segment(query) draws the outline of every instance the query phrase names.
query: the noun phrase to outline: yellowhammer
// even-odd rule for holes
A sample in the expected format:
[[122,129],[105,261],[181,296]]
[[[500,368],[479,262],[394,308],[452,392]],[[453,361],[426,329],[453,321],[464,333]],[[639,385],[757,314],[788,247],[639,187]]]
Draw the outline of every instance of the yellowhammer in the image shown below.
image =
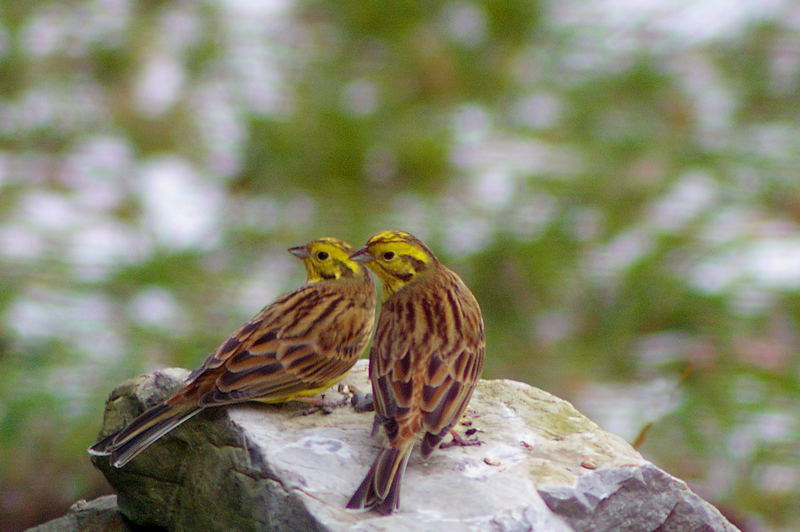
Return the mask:
[[110,455],[113,466],[121,467],[162,436],[206,407],[251,401],[275,403],[301,399],[318,394],[339,381],[353,365],[368,343],[374,324],[375,288],[366,268],[348,258],[354,249],[346,243],[332,238],[321,238],[288,250],[303,261],[307,272],[307,284],[282,296],[257,314],[216,349],[201,366],[189,375],[186,385],[172,397],[145,412],[121,430],[106,437],[90,448],[89,453],[95,455]]
[[372,236],[364,248],[350,256],[351,260],[365,263],[382,281],[385,300],[379,317],[376,335],[370,358],[370,372],[376,412],[375,425],[383,427],[389,443],[381,451],[361,484],[346,506],[352,509],[372,508],[386,515],[399,508],[400,484],[416,437],[424,432],[421,453],[428,457],[463,414],[482,370],[485,348],[483,321],[478,303],[461,279],[438,260],[426,245],[410,234],[398,231],[385,231]]

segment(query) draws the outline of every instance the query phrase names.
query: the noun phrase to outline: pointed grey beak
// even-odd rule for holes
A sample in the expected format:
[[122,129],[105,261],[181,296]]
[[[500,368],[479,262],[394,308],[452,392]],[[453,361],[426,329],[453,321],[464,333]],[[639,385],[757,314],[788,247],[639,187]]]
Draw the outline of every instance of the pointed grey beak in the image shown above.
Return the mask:
[[362,263],[366,263],[370,262],[374,259],[368,252],[367,247],[361,249],[350,255],[349,259],[356,262]]
[[288,249],[288,252],[301,259],[308,258],[310,256],[307,249],[305,245],[298,245],[300,246],[295,246]]

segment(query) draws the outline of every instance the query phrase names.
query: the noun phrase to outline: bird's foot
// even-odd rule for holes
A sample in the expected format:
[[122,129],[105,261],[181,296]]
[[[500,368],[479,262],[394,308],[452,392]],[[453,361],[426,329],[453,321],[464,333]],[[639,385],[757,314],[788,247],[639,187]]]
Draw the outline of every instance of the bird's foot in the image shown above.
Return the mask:
[[342,399],[333,401],[325,400],[325,395],[314,397],[308,397],[296,398],[295,400],[311,405],[310,407],[296,412],[292,415],[297,416],[305,416],[320,412],[324,414],[330,414],[337,409],[348,405],[352,406],[355,411],[359,413],[374,411],[374,403],[372,394],[363,392],[354,386],[340,384],[337,389],[338,394],[344,395]]
[[350,397],[346,397],[335,401],[325,400],[324,395],[319,397],[297,398],[298,401],[311,405],[310,407],[298,411],[292,414],[294,416],[305,416],[314,414],[318,412],[327,415],[333,413],[335,409],[343,407],[350,403]]
[[347,395],[349,403],[357,413],[361,413],[370,411],[374,411],[374,407],[373,394],[362,392],[361,389],[353,385],[346,385],[340,384],[338,388],[339,393]]
[[350,403],[355,411],[359,413],[374,411],[374,401],[372,393],[364,393],[356,391],[350,398]]
[[471,438],[464,438],[461,436],[453,429],[450,433],[452,437],[450,441],[440,444],[440,449],[459,446],[457,447],[479,446],[484,444],[485,442],[479,439],[477,436],[473,437],[478,431],[478,429],[470,428],[465,431],[465,435]]

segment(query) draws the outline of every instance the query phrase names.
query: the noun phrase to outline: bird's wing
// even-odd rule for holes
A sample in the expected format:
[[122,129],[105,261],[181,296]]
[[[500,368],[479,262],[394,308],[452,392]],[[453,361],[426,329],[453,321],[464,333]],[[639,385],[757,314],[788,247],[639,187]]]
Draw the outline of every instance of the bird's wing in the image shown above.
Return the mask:
[[366,344],[372,325],[371,309],[354,304],[353,299],[344,295],[333,285],[313,282],[283,296],[260,312],[219,347],[191,377],[186,390],[198,399],[200,405],[208,406],[252,399],[281,401],[288,400],[304,392],[320,389],[349,370]]

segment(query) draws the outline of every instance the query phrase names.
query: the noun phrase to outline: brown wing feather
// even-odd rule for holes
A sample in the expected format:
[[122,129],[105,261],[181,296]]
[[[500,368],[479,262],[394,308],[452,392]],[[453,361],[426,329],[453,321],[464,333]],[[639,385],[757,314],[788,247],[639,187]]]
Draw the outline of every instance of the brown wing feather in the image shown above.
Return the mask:
[[315,390],[348,371],[368,341],[372,326],[374,307],[371,283],[362,283],[344,287],[323,282],[306,285],[282,297],[262,310],[221,345],[191,377],[180,398],[176,397],[172,400],[179,401],[192,397],[205,407],[248,399],[280,399],[306,391]]

